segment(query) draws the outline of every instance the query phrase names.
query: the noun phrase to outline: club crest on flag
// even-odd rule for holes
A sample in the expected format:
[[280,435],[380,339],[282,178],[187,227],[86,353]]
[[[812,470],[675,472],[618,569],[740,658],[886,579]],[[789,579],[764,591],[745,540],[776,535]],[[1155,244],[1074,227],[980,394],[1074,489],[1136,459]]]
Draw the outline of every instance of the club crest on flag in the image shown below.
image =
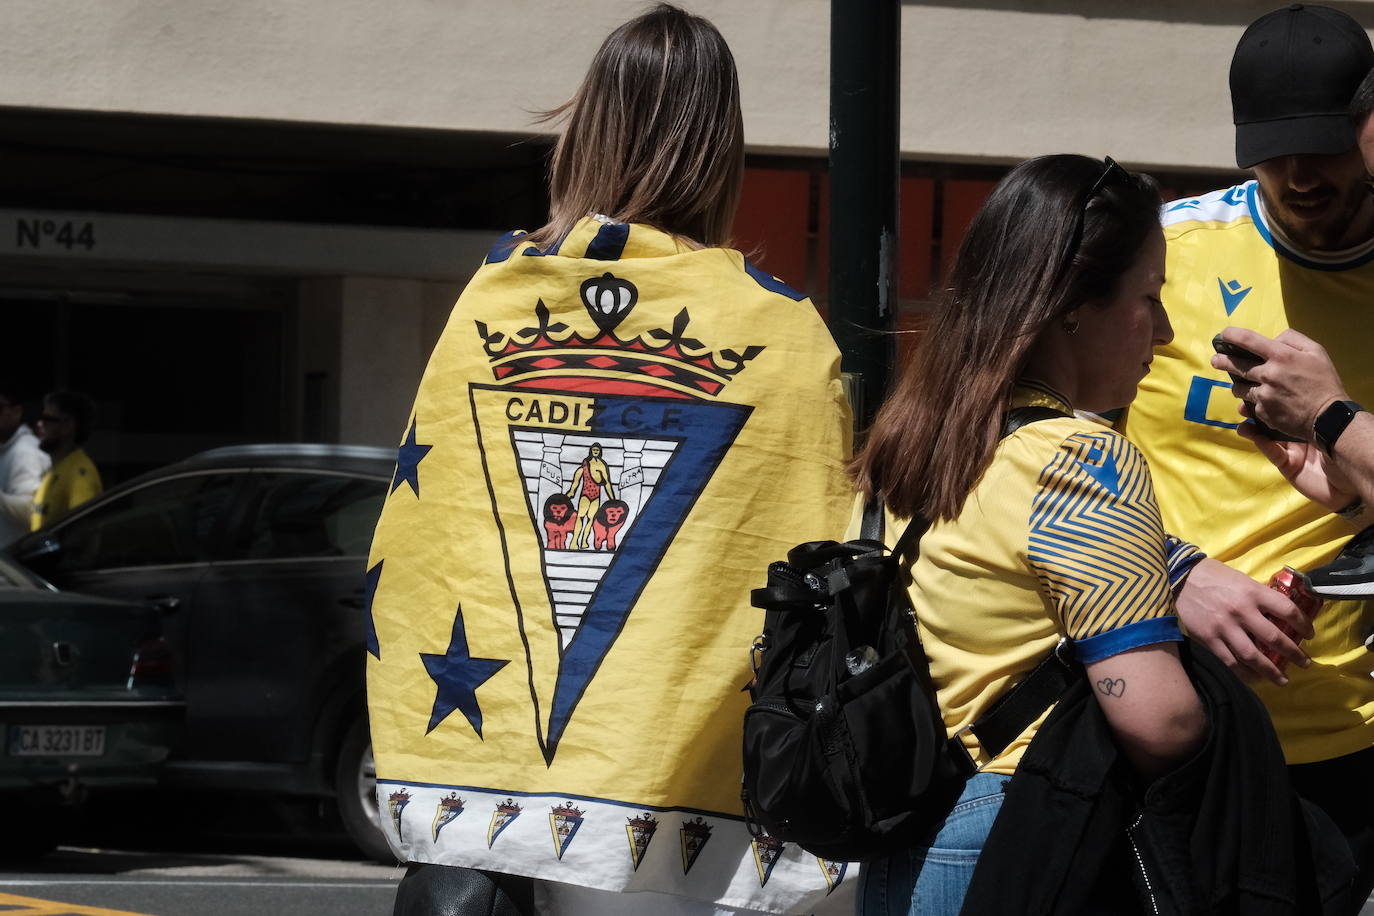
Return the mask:
[[451,793],[446,797],[441,799],[436,806],[436,812],[432,827],[433,840],[437,842],[441,830],[463,813],[465,801],[457,797],[456,793]]
[[785,843],[781,840],[766,834],[753,840],[751,844],[761,888],[766,885],[778,860],[781,856]]
[[406,790],[402,789],[388,794],[388,811],[397,833],[398,839],[403,841],[402,824],[402,812],[410,800],[411,796]]
[[828,886],[827,897],[843,881],[847,870],[847,862],[832,861],[817,857],[817,861]]
[[636,818],[627,818],[626,831],[630,847],[630,851],[634,869],[638,870],[639,865],[657,829],[658,821],[647,812]]
[[526,650],[531,693],[536,705],[536,734],[546,761],[552,763],[560,741],[586,689],[633,612],[640,595],[697,500],[752,412],[752,407],[720,400],[728,385],[764,348],[714,349],[689,334],[691,315],[684,307],[665,326],[623,336],[616,332],[637,308],[650,308],[631,282],[608,273],[582,281],[577,291],[588,317],[583,335],[568,322],[553,319],[542,299],[535,303],[532,323],[513,329],[497,329],[475,321],[495,383],[468,385],[470,403],[489,495],[501,530],[507,578]]
[[584,811],[575,807],[571,801],[561,805],[551,807],[550,822],[554,846],[557,858],[561,860],[584,821]]
[[497,804],[490,821],[488,832],[488,849],[492,848],[497,838],[520,814],[523,808],[508,797],[504,802]]
[[702,817],[698,816],[691,821],[684,821],[680,831],[681,837],[681,846],[684,875],[688,874],[695,863],[705,845],[711,838],[712,828]]

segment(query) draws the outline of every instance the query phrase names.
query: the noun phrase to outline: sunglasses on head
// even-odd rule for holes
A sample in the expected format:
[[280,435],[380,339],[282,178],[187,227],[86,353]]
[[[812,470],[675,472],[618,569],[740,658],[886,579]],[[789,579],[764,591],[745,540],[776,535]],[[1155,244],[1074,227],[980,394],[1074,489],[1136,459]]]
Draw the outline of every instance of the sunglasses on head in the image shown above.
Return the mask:
[[1076,255],[1082,240],[1087,211],[1093,200],[1111,181],[1116,180],[1129,184],[1132,176],[1114,160],[1109,156],[1104,157],[1105,168],[1085,194],[1076,213],[1072,243],[1070,250]]
[[1104,170],[1089,189],[1083,200],[1082,207],[1085,211],[1091,202],[1102,190],[1107,184],[1110,179],[1114,178],[1129,183],[1130,179],[1130,174],[1108,155],[1104,159],[1105,166]]

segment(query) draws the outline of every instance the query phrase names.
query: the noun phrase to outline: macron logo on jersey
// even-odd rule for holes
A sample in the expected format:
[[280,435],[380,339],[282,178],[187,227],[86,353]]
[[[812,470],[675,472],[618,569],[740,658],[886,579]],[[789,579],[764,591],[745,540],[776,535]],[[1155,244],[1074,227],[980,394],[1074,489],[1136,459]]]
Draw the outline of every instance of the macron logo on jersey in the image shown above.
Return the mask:
[[1251,291],[1253,287],[1241,288],[1240,282],[1234,279],[1228,282],[1224,282],[1218,276],[1217,280],[1224,308],[1228,317],[1232,315],[1236,309]]
[[1079,459],[1078,463],[1082,469],[1086,473],[1113,495],[1120,495],[1120,474],[1114,455],[1105,452],[1099,448],[1094,447],[1088,452],[1087,461]]

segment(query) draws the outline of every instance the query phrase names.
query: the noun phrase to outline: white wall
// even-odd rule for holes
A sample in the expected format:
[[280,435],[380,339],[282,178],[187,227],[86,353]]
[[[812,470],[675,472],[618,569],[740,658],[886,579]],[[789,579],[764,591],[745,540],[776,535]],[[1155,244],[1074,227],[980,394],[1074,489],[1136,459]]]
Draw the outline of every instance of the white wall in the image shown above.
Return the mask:
[[348,276],[338,282],[338,302],[340,321],[338,360],[338,442],[394,447],[401,440],[420,378],[434,344],[451,307],[461,289],[461,284]]
[[[528,130],[531,110],[554,106],[569,94],[603,35],[646,5],[640,0],[586,0],[574,4],[527,0],[6,0],[0,6],[0,105],[497,131]],[[917,158],[1005,161],[1056,149],[1111,154],[1131,163],[1182,168],[1226,168],[1232,164],[1226,73],[1232,48],[1246,22],[1278,4],[1277,0],[975,0],[939,3],[908,0],[903,6],[903,149]],[[749,143],[754,150],[823,152],[826,146],[829,0],[683,0],[721,26],[740,63]],[[1361,22],[1374,23],[1374,3],[1342,2]]]

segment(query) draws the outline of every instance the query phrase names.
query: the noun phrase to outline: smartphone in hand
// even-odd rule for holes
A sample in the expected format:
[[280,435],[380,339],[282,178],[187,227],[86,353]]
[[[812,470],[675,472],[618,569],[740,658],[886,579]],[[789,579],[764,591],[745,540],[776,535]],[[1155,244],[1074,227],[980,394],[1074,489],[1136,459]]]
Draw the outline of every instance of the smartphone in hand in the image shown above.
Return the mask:
[[[1234,343],[1225,340],[1220,333],[1212,337],[1212,346],[1217,353],[1228,356],[1234,360],[1248,360],[1261,364],[1264,360],[1254,353]],[[1253,417],[1246,421],[1253,424],[1257,432],[1268,438],[1280,441],[1299,442],[1306,440],[1292,436],[1274,429],[1266,424],[1257,417]],[[1242,381],[1235,373],[1229,373],[1233,381]]]
[[[1212,339],[1213,350],[1218,353],[1236,359],[1247,359],[1257,363],[1264,362],[1259,356],[1235,343],[1225,340],[1219,332]],[[1232,373],[1233,379],[1237,377]]]

